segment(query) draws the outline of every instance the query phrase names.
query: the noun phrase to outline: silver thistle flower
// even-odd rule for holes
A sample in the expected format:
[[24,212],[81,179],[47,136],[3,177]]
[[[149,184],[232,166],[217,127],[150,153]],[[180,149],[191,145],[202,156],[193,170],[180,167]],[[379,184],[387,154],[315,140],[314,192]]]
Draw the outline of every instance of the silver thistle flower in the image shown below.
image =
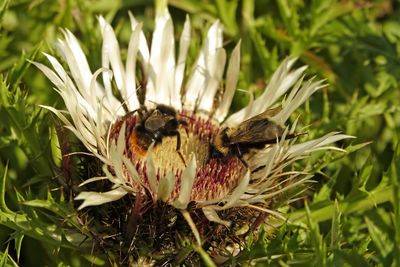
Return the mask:
[[[64,100],[66,110],[58,110],[49,106],[43,106],[60,118],[66,128],[72,131],[92,155],[103,162],[103,176],[90,178],[84,184],[107,179],[113,184],[112,190],[105,192],[81,192],[75,199],[83,201],[79,209],[118,200],[128,194],[145,194],[152,202],[161,201],[182,211],[199,242],[200,238],[194,223],[186,209],[191,202],[196,209],[201,209],[208,220],[227,226],[231,223],[229,219],[220,217],[220,212],[237,208],[248,208],[280,216],[269,208],[270,201],[282,193],[308,181],[311,176],[304,170],[289,170],[288,166],[314,151],[325,149],[342,150],[329,144],[350,137],[339,133],[330,133],[320,138],[303,143],[295,143],[297,139],[284,138],[295,133],[297,120],[289,127],[283,128],[290,115],[314,93],[324,85],[322,81],[303,80],[305,68],[291,69],[296,59],[287,59],[283,61],[260,96],[238,112],[227,116],[236,88],[240,67],[240,43],[233,49],[225,72],[226,53],[223,47],[223,27],[217,20],[210,28],[203,46],[193,66],[187,66],[186,62],[191,36],[190,19],[186,19],[179,41],[179,52],[176,56],[173,24],[169,12],[165,9],[157,15],[150,49],[140,25],[134,17],[130,15],[132,31],[127,52],[126,62],[122,61],[118,42],[112,28],[102,17],[98,19],[103,40],[102,53],[102,67],[93,73],[75,36],[67,30],[63,31],[64,39],[57,42],[57,49],[69,67],[66,71],[54,56],[45,54],[52,68],[39,63],[34,63],[48,78],[55,85],[55,89]],[[277,106],[282,108],[269,119],[286,130],[274,143],[241,156],[235,155],[222,159],[210,158],[209,149],[219,132],[226,127],[233,129],[244,121]],[[136,129],[143,119],[138,115],[141,109],[148,113],[157,109],[157,105],[165,105],[176,111],[176,116],[184,120],[185,124],[177,124],[175,133],[153,143],[140,153],[133,138]],[[143,83],[137,83],[139,58]],[[112,83],[116,85],[121,101],[112,93]],[[140,104],[138,91],[145,95],[145,102]],[[186,69],[192,69],[190,77],[185,77]],[[222,91],[221,97],[216,100],[216,93]],[[181,144],[177,150],[178,134]],[[285,95],[281,105],[277,102]],[[219,88],[224,79],[225,87]]]

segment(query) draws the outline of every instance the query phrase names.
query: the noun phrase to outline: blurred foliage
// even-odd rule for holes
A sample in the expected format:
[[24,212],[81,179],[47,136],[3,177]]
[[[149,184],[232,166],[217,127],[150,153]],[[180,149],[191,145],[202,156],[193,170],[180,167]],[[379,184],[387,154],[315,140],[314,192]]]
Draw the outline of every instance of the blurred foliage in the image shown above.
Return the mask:
[[[307,139],[332,131],[341,131],[357,137],[348,154],[327,153],[314,155],[302,163],[316,171],[316,182],[308,193],[307,203],[294,203],[288,210],[292,223],[270,222],[273,227],[281,226],[272,237],[263,231],[257,241],[250,240],[247,248],[240,256],[228,263],[247,265],[253,262],[257,266],[368,266],[400,266],[400,149],[396,147],[399,142],[400,108],[400,5],[397,1],[383,0],[368,1],[312,0],[244,0],[240,1],[220,0],[213,1],[171,0],[169,5],[178,37],[187,13],[191,16],[193,41],[190,51],[193,60],[208,26],[218,18],[224,25],[226,46],[229,52],[238,41],[242,41],[242,59],[239,86],[258,95],[280,62],[287,56],[299,57],[298,64],[309,64],[309,75],[325,78],[329,86],[312,97],[299,112],[302,126],[310,125]],[[102,14],[115,26],[122,49],[126,49],[130,34],[128,12],[132,12],[142,23],[148,38],[154,26],[154,2],[141,0],[57,0],[3,0],[0,6],[0,182],[0,239],[2,246],[0,266],[85,266],[108,265],[105,255],[93,255],[89,249],[96,234],[89,231],[85,222],[79,221],[73,203],[58,190],[59,162],[54,155],[54,130],[51,116],[38,106],[44,104],[61,107],[62,103],[43,74],[29,64],[29,60],[44,61],[43,56],[37,51],[55,53],[55,40],[61,36],[60,29],[68,28],[79,38],[93,68],[100,66],[101,43],[95,15]],[[235,110],[247,104],[249,94],[238,90],[231,110]]]

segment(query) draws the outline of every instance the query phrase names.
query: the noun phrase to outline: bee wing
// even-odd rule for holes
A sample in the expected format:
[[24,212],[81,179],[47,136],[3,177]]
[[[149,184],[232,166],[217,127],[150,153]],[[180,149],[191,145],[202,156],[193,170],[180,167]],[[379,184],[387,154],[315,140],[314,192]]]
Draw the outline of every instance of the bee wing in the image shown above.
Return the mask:
[[281,108],[278,108],[268,110],[245,121],[238,125],[238,127],[229,129],[227,133],[230,145],[235,144],[261,144],[270,142],[275,140],[283,134],[283,128],[279,125],[271,120],[270,117],[279,112]]
[[250,123],[255,123],[258,121],[262,121],[266,119],[269,119],[279,113],[282,109],[281,107],[279,107],[275,108],[269,109],[261,113],[246,120],[239,124],[238,128],[242,127],[249,124]]
[[282,107],[275,107],[277,108],[272,108],[265,111],[243,122],[245,122],[251,120],[256,120],[264,118],[269,118],[273,117],[279,113],[282,109]]
[[171,116],[162,114],[160,111],[156,110],[154,110],[151,114],[144,122],[145,129],[151,132],[153,132],[158,131],[158,130],[163,128],[166,124],[166,123],[170,121],[172,117]]

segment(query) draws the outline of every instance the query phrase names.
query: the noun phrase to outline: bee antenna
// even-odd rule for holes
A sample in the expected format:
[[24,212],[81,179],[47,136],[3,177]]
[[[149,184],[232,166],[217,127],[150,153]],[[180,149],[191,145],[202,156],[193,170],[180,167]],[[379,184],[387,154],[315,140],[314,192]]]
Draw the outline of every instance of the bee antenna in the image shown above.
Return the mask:
[[286,137],[286,139],[291,139],[299,137],[299,136],[308,135],[308,132],[304,132],[302,133],[298,133],[288,134]]
[[310,134],[307,132],[303,132],[301,133],[295,133],[296,137],[306,135]]
[[150,100],[146,100],[146,101],[151,103],[155,105],[156,106],[160,105],[154,101]]
[[183,117],[192,121],[196,120],[192,117],[185,114],[179,114],[180,117]]

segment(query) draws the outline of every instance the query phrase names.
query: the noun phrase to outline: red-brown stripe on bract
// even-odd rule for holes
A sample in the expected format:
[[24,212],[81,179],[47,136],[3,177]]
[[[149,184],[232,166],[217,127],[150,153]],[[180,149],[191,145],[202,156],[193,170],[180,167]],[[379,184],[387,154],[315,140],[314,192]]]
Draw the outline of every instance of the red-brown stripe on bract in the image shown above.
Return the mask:
[[[176,177],[176,183],[174,189],[167,202],[172,203],[179,196],[183,170],[191,159],[191,153],[195,153],[197,165],[196,176],[192,189],[190,199],[192,201],[205,201],[223,197],[232,192],[245,172],[245,167],[238,157],[234,156],[228,156],[224,158],[209,158],[209,146],[213,141],[219,130],[219,126],[207,118],[201,117],[186,111],[179,112],[179,118],[187,122],[187,126],[179,125],[179,131],[181,138],[181,151],[186,163],[183,163],[176,150],[176,136],[171,136],[163,137],[162,142],[154,146],[153,151],[153,160],[156,166],[157,180],[172,171]],[[135,114],[130,114],[114,122],[109,139],[116,141],[122,126],[125,121],[126,129],[125,137],[126,141],[125,154],[132,162],[136,168],[144,186],[153,194],[150,189],[146,169],[146,151],[141,150],[131,144],[135,136],[134,130],[138,122],[138,116]],[[127,170],[124,170],[131,182],[134,189],[140,190],[144,189],[138,184],[133,182]]]

